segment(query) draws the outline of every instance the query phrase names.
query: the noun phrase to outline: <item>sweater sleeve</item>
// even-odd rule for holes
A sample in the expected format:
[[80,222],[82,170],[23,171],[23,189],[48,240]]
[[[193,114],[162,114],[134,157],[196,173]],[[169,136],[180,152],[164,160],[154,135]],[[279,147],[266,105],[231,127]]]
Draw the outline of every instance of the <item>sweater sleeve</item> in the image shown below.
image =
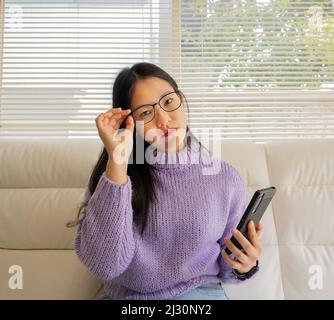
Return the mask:
[[86,187],[85,194],[85,201],[88,201],[84,217],[79,224],[75,240],[75,251],[80,260],[94,276],[103,280],[109,280],[116,277],[126,270],[133,258],[135,249],[134,231],[133,224],[133,213],[131,201],[132,197],[132,184],[129,176],[126,184],[119,184],[112,181],[103,173],[92,196]]
[[[228,207],[228,217],[226,226],[222,236],[219,240],[220,245],[222,251],[226,246],[224,241],[224,237],[231,238],[232,235],[230,231],[232,228],[236,228],[246,209],[248,204],[248,196],[246,187],[244,182],[240,174],[236,168],[232,167],[232,171],[230,175],[231,180],[226,182],[230,184],[228,187],[231,191],[229,197],[230,201]],[[229,267],[220,253],[218,258],[219,268],[219,272],[218,277],[223,281],[221,282],[236,284],[242,282],[232,272],[232,268]],[[229,256],[233,259],[236,257],[232,254]]]

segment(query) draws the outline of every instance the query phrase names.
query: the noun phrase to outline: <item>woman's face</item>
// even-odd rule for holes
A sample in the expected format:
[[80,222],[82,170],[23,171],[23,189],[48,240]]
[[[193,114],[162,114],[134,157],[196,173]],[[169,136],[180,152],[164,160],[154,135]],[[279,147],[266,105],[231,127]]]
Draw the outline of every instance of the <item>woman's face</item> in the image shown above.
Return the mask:
[[[181,106],[177,109],[173,111],[166,111],[159,107],[159,104],[155,105],[155,117],[148,123],[144,124],[144,121],[136,121],[135,127],[139,135],[149,143],[154,145],[158,149],[162,151],[174,152],[181,150],[185,147],[185,141],[187,121],[186,120],[184,104],[181,102]],[[147,104],[153,104],[159,102],[160,98],[167,93],[174,91],[173,87],[165,80],[155,77],[151,77],[143,80],[138,80],[134,88],[131,103],[131,110],[133,110],[140,106]],[[171,100],[166,98],[161,101],[162,105],[167,107]],[[172,130],[168,136],[164,135],[168,128],[176,128],[176,130]],[[135,113],[138,115],[151,114],[143,109],[144,113]]]

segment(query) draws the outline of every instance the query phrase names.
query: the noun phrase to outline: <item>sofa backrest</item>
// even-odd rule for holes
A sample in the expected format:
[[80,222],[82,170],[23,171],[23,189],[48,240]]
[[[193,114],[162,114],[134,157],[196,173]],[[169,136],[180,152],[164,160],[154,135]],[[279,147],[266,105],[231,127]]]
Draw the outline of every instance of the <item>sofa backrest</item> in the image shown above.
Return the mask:
[[222,157],[235,165],[239,169],[247,184],[250,199],[256,189],[269,186],[275,186],[277,191],[269,208],[264,217],[265,230],[262,239],[264,246],[264,251],[261,260],[262,269],[254,278],[238,286],[227,286],[227,290],[232,298],[246,299],[250,298],[259,299],[283,298],[288,299],[333,299],[334,295],[334,149],[334,139],[307,139],[299,140],[276,141],[260,145],[255,145],[247,143],[224,143],[222,150]]
[[[101,140],[2,140],[0,147],[0,299],[93,299],[99,296],[103,289],[103,282],[93,277],[80,262],[73,251],[76,228],[67,228],[66,223],[75,218],[89,177],[103,147]],[[249,200],[256,189],[274,186],[278,189],[263,219],[265,229],[262,238],[264,249],[260,262],[261,271],[252,279],[239,285],[226,285],[226,289],[231,298],[246,299],[328,299],[334,296],[334,204],[334,139],[295,140],[277,141],[264,144],[256,144],[249,142],[224,142],[214,153],[221,149],[220,156],[238,168],[247,185]],[[21,270],[23,274],[23,289],[13,289],[13,277]],[[204,143],[210,148],[211,143]]]

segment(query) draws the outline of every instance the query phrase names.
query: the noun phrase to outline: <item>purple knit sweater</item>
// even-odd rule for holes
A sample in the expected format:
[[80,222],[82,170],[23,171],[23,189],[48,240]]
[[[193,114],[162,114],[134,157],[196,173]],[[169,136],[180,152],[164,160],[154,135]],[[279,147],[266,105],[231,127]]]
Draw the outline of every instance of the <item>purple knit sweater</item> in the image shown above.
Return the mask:
[[[115,183],[106,177],[103,173],[92,196],[86,187],[85,200],[89,200],[86,209],[86,214],[79,224],[75,241],[75,251],[81,261],[94,276],[104,281],[104,290],[113,299],[150,300],[165,299],[188,292],[199,285],[215,282],[236,283],[240,281],[233,274],[221,255],[221,250],[224,245],[223,236],[231,237],[230,229],[236,227],[248,203],[247,191],[243,180],[237,169],[226,161],[216,158],[204,149],[200,149],[197,143],[191,142],[191,146],[187,146],[178,152],[170,153],[158,151],[157,154],[148,152],[146,158],[152,164],[155,175],[155,184],[157,199],[150,203],[146,228],[142,236],[140,229],[133,219],[132,198],[132,183],[129,175],[126,185]],[[168,163],[162,163],[167,158]]]

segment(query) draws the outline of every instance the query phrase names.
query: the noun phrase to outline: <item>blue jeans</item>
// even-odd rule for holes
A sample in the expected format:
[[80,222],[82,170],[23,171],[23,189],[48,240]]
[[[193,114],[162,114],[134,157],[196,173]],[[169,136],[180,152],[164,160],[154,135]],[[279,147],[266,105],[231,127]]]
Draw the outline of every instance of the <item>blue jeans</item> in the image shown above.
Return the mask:
[[192,289],[191,291],[165,300],[229,300],[228,296],[227,296],[225,291],[221,285],[221,282],[216,282],[214,283],[210,283],[201,285]]
[[[221,285],[221,282],[216,282],[214,283],[204,284],[194,288],[189,292],[179,295],[173,297],[165,300],[229,300],[228,296],[226,295],[225,291]],[[104,296],[99,299],[101,300],[111,300],[109,296],[108,295],[104,295]]]

